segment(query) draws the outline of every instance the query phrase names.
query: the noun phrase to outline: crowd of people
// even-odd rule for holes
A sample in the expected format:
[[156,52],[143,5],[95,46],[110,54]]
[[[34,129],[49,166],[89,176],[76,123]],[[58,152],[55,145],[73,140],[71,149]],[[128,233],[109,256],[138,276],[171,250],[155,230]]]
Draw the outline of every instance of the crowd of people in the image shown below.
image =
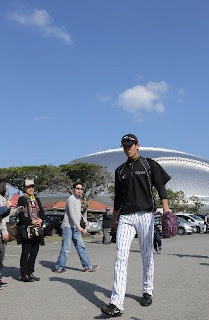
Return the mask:
[[[143,284],[142,297],[139,303],[143,306],[148,306],[152,303],[153,295],[153,286],[154,266],[153,251],[154,229],[154,217],[155,205],[152,193],[153,185],[157,190],[162,203],[163,212],[170,212],[165,185],[171,178],[158,163],[151,159],[141,157],[138,152],[139,148],[139,142],[137,137],[132,134],[125,134],[121,140],[121,144],[127,157],[127,161],[119,166],[115,172],[115,191],[113,217],[109,214],[110,210],[106,208],[103,218],[103,244],[110,244],[109,233],[110,227],[116,234],[116,256],[114,270],[114,279],[112,293],[110,299],[110,303],[101,307],[101,312],[113,316],[119,316],[123,314],[125,293],[126,289],[128,257],[131,244],[136,234],[138,235],[143,268]],[[6,216],[18,215],[18,221],[17,225],[18,229],[17,242],[22,245],[22,250],[20,260],[20,280],[24,282],[30,282],[39,281],[40,278],[34,275],[35,261],[39,250],[39,246],[44,244],[44,236],[42,226],[44,218],[44,211],[40,201],[34,194],[35,185],[33,180],[26,179],[23,188],[23,195],[18,200],[17,207],[11,201],[6,199],[7,184],[5,180],[0,180],[0,267],[2,269],[8,235],[6,220]],[[99,266],[91,263],[82,238],[87,223],[81,213],[81,200],[83,192],[83,184],[77,181],[73,186],[73,192],[67,200],[62,228],[62,242],[59,255],[53,271],[57,273],[67,273],[66,264],[72,241],[79,256],[84,272],[92,272],[97,270]],[[0,289],[7,285],[0,279]],[[155,237],[157,234],[157,230],[155,230]],[[158,243],[159,248],[162,246]]]

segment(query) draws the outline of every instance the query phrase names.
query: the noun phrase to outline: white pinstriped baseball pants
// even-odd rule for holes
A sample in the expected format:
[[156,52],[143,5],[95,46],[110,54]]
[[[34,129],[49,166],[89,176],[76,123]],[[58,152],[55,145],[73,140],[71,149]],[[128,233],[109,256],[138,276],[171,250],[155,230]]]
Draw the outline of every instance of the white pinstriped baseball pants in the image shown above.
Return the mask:
[[114,280],[112,293],[111,297],[110,302],[116,306],[121,310],[125,309],[124,308],[123,304],[125,296],[127,279],[127,271],[129,252],[131,244],[135,236],[136,232],[138,233],[139,245],[142,259],[143,269],[143,288],[142,292],[152,295],[153,287],[154,270],[153,249],[154,218],[153,213],[149,212],[140,212],[135,213],[123,215],[120,216],[117,231],[117,239],[116,246],[117,250],[115,262],[114,273]]

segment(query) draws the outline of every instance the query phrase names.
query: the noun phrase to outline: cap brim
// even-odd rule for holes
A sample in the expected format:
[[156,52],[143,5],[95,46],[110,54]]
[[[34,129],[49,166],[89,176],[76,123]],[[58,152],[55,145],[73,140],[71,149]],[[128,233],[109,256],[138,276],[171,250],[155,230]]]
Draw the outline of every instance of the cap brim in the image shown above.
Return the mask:
[[134,141],[126,141],[128,142],[123,142],[121,146],[133,146],[131,145],[138,143]]

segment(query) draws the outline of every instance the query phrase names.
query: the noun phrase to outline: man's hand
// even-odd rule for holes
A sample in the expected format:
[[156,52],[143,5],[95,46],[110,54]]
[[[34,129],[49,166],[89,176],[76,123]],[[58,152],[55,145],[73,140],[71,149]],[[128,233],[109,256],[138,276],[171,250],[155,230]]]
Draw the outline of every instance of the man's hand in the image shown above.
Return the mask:
[[6,205],[9,210],[13,205],[13,203],[10,198],[8,201],[7,199]]
[[36,227],[37,227],[41,226],[42,222],[42,219],[38,218],[34,220],[33,219],[32,224]]
[[81,226],[79,229],[79,231],[83,234],[85,232],[85,228],[84,230]]
[[7,242],[9,239],[9,234],[6,234],[2,236],[3,241]]
[[165,212],[170,211],[168,201],[167,199],[162,199],[163,212]]

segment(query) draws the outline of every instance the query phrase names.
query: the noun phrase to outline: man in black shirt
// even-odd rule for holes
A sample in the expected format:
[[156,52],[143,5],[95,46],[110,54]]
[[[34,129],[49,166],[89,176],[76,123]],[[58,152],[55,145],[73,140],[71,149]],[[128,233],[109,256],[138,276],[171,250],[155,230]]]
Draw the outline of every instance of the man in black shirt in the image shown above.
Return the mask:
[[102,307],[101,311],[106,314],[114,316],[118,316],[122,315],[124,309],[123,304],[126,290],[127,270],[129,250],[136,233],[138,233],[140,249],[143,266],[143,296],[140,302],[141,306],[149,306],[152,302],[153,280],[154,271],[153,250],[154,217],[155,205],[152,193],[153,185],[157,190],[162,203],[164,213],[169,210],[167,195],[165,185],[170,177],[156,161],[140,157],[138,153],[139,145],[137,137],[132,134],[127,134],[122,137],[121,142],[125,153],[127,157],[127,161],[117,168],[115,172],[115,192],[114,209],[112,225],[112,229],[116,229],[116,224],[118,219],[117,236],[117,251],[114,272],[114,281],[110,304]]

